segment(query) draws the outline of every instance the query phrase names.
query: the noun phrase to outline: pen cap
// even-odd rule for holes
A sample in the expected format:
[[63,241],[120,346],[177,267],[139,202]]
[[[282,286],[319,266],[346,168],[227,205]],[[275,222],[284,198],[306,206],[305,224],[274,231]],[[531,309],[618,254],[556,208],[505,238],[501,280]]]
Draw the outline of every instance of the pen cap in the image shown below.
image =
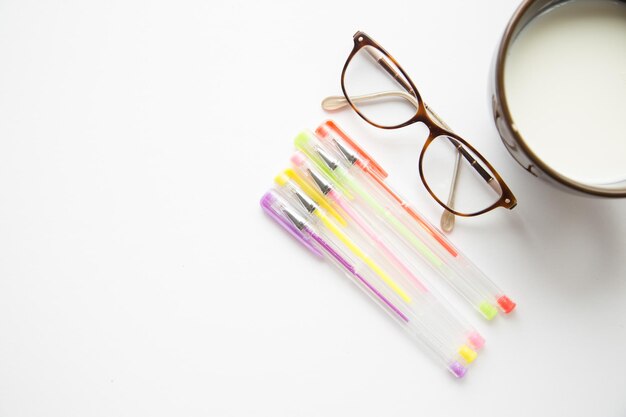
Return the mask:
[[288,218],[284,208],[286,208],[292,216],[296,216],[297,220],[297,210],[287,206],[287,205],[272,189],[261,197],[260,204],[263,209],[269,216],[286,230],[308,249],[316,256],[322,258],[323,256],[321,252],[311,243],[307,235],[297,228],[292,220]]
[[333,139],[340,143],[342,146],[347,147],[354,151],[359,157],[363,165],[367,165],[382,179],[386,178],[388,174],[372,157],[344,132],[331,120],[328,120],[316,128],[315,132],[320,139],[325,142],[333,140]]

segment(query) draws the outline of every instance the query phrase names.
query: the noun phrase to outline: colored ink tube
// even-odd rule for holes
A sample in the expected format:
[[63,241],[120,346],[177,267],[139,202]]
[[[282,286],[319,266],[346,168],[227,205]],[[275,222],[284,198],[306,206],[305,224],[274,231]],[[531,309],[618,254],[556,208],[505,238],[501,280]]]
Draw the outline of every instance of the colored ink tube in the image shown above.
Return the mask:
[[261,201],[262,208],[270,217],[291,234],[317,256],[321,256],[331,261],[351,279],[356,285],[382,308],[414,339],[430,352],[434,358],[453,374],[457,378],[463,377],[467,370],[467,365],[475,358],[475,353],[467,353],[466,358],[459,352],[457,347],[446,342],[424,325],[428,317],[418,317],[404,306],[405,301],[386,286],[378,286],[372,283],[379,280],[376,274],[363,263],[355,262],[354,254],[347,254],[340,246],[329,240],[327,236],[306,220],[304,213],[281,195],[273,190],[264,195]]
[[354,197],[353,204],[359,205],[376,217],[392,231],[433,270],[453,288],[484,317],[489,320],[493,319],[497,314],[497,310],[483,292],[479,291],[468,278],[459,274],[455,269],[451,267],[449,262],[430,247],[425,233],[416,233],[415,228],[401,220],[399,214],[388,204],[384,204],[385,199],[381,199],[380,193],[368,176],[359,170],[350,170],[339,158],[334,156],[334,152],[326,148],[315,135],[304,131],[296,137],[295,143],[297,148],[307,155],[309,159],[315,162],[317,166],[325,166],[336,182],[342,184]]
[[[389,258],[389,252],[393,253],[390,249],[385,253],[369,252],[370,247],[366,242],[371,239],[370,235],[357,233],[362,231],[363,224],[356,224],[357,227],[341,230],[325,215],[320,207],[319,198],[307,193],[312,190],[297,173],[288,169],[274,179],[281,193],[301,208],[307,216],[316,216],[323,224],[318,229],[325,228],[332,233],[329,239],[338,238],[338,243],[344,245],[361,260],[366,260],[361,253],[368,252],[373,254],[365,256],[373,261],[366,265],[371,268],[375,267],[374,272],[382,280],[381,285],[385,285],[401,297],[407,308],[420,317],[428,316],[433,318],[425,323],[426,327],[432,326],[431,331],[439,335],[453,344],[459,346],[458,351],[467,361],[472,361],[474,356],[473,350],[482,348],[484,340],[476,330],[460,319],[458,313],[438,295],[436,296],[424,286],[415,287],[414,282],[418,279],[412,269],[405,265],[405,261],[395,256]],[[374,246],[380,248],[388,244],[377,235]],[[328,195],[330,189],[330,184],[322,190]],[[341,208],[352,211],[348,204]],[[322,173],[312,173],[321,177]],[[403,293],[398,293],[398,288],[402,289]],[[408,294],[408,297],[402,297],[402,294]],[[309,222],[314,223],[313,217]],[[351,215],[358,216],[357,212]],[[348,224],[354,223],[350,220]],[[371,233],[376,234],[372,229]]]
[[349,168],[350,172],[357,171],[367,177],[367,182],[377,190],[383,201],[396,209],[395,213],[418,234],[422,235],[429,247],[443,259],[447,259],[449,265],[459,274],[470,277],[472,285],[492,303],[496,305],[506,314],[510,313],[517,305],[474,264],[465,256],[436,228],[432,225],[385,182],[387,174],[378,163],[351,138],[346,134],[332,121],[327,121],[316,129],[316,134],[328,148],[333,148]]

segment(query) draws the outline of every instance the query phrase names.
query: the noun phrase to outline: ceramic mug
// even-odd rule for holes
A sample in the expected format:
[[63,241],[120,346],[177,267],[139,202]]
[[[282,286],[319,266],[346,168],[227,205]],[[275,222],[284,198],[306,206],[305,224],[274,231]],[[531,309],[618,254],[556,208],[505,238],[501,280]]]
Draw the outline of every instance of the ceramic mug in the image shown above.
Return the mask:
[[626,2],[612,0],[525,0],[514,13],[506,28],[492,66],[491,87],[491,98],[495,123],[504,144],[515,160],[531,174],[570,191],[605,197],[626,197]]

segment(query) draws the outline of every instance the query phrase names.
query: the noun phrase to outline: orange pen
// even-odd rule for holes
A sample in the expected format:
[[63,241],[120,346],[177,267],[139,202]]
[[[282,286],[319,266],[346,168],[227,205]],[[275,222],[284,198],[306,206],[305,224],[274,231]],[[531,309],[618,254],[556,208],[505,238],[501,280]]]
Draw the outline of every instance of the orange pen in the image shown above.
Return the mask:
[[[332,140],[332,134],[336,135],[352,148],[358,156],[351,154],[350,162],[354,165],[358,167],[380,185],[383,190],[397,202],[398,202],[403,209],[453,257],[458,257],[458,252],[450,242],[439,232],[417,213],[396,193],[386,184],[385,179],[388,175],[384,169],[368,154],[336,125],[332,120],[328,120],[318,127],[315,132],[322,140]],[[337,143],[341,148],[341,143]],[[345,147],[343,151],[345,156]]]
[[[492,296],[502,311],[509,314],[517,305],[510,299],[470,261],[463,256],[445,237],[386,184],[385,180],[387,174],[382,167],[353,140],[347,135],[332,121],[328,120],[316,129],[316,135],[330,147],[334,148],[338,154],[342,154],[348,165],[356,166],[379,186],[391,199],[399,204],[402,208],[433,240],[431,246],[439,245],[443,253],[455,260],[451,265],[458,269],[459,273],[470,273],[475,279],[473,285],[480,287],[488,294]],[[482,305],[478,308],[488,320],[493,317],[496,311],[491,311],[492,306]],[[436,251],[436,248],[431,248]]]

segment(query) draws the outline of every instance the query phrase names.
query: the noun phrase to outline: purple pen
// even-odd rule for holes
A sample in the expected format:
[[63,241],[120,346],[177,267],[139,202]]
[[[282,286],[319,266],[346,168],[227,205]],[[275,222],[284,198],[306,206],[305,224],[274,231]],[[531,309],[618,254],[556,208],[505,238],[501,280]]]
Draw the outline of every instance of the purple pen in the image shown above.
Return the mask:
[[[305,223],[297,218],[295,214],[289,211],[285,210],[282,216],[275,211],[272,205],[276,200],[275,196],[271,192],[264,195],[261,201],[261,205],[265,212],[280,224],[309,249],[318,256],[322,256],[321,252],[311,245],[310,241],[305,238],[306,235],[319,244],[323,249],[361,282],[381,300],[386,305],[404,321],[408,323],[408,318],[394,305],[364,278],[358,273],[352,265],[319,236],[307,227]],[[296,224],[301,224],[301,229],[297,228]],[[284,216],[287,216],[291,220],[287,220]],[[297,233],[298,230],[306,233]]]
[[463,377],[467,370],[457,358],[451,358],[444,350],[439,341],[421,328],[395,305],[390,299],[383,294],[357,270],[357,268],[330,243],[325,240],[308,225],[295,208],[291,206],[273,191],[269,191],[262,198],[260,203],[264,211],[273,219],[309,249],[317,256],[325,255],[347,273],[367,294],[390,314],[411,336],[419,341],[440,359],[444,362],[445,367],[458,378]]

